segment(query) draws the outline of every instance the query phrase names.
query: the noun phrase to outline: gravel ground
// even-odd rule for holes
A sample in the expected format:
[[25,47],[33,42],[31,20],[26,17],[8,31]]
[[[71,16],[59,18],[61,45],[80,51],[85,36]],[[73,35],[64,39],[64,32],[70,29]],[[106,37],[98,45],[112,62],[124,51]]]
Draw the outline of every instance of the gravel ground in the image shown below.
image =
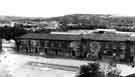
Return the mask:
[[51,68],[45,67],[35,66],[29,65],[26,63],[33,61],[34,59],[34,61],[38,60],[34,58],[29,56],[28,57],[26,56],[14,54],[7,52],[6,53],[2,53],[0,56],[0,77],[75,77],[76,73],[77,72],[63,70]]

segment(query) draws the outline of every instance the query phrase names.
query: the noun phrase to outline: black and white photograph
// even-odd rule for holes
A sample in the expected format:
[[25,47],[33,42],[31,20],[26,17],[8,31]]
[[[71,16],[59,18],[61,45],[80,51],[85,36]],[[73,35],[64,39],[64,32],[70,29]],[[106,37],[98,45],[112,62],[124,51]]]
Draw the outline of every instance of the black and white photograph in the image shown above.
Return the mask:
[[0,77],[135,77],[135,0],[0,0]]

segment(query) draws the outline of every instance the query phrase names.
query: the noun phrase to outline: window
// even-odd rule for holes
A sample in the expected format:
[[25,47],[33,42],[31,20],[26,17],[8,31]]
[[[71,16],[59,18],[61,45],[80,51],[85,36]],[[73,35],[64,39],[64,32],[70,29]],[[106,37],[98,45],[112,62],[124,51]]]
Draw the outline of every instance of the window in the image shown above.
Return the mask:
[[40,46],[43,47],[44,47],[45,43],[44,45],[44,40],[40,40]]
[[67,46],[68,42],[66,41],[62,41],[61,44],[63,48],[67,48]]
[[37,44],[36,40],[30,40],[30,45],[33,47],[35,47]]
[[28,40],[20,40],[20,42],[21,46],[26,47],[28,44]]
[[119,47],[120,45],[120,50],[123,52],[125,52],[126,48],[126,44],[124,43],[120,43]]
[[80,44],[81,43],[77,41],[74,41],[70,42],[70,47],[73,48],[79,48]]
[[36,46],[40,47],[41,45],[40,44],[40,40],[36,40],[36,44],[37,42]]
[[61,48],[62,46],[62,42],[60,40],[58,43],[58,47]]
[[44,43],[44,47],[48,47],[49,44],[49,40],[45,40]]
[[51,41],[50,43],[50,47],[55,47],[55,41]]
[[130,46],[130,51],[132,56],[135,56],[135,45],[131,45],[133,46]]
[[110,55],[111,56],[112,55],[115,50],[116,52],[117,47],[115,43],[113,42],[102,42],[104,43],[102,47],[103,47],[103,51],[104,55]]

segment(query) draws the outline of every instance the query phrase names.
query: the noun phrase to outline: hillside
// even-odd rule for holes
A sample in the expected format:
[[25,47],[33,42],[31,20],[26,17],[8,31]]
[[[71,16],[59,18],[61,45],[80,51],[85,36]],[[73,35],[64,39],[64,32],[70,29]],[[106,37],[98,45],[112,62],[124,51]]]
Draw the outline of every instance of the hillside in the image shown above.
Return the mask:
[[[70,25],[70,29],[87,29],[100,28],[104,28],[115,29],[125,31],[135,31],[135,17],[121,16],[106,15],[102,14],[71,14],[73,15],[68,15],[57,17],[49,18],[45,20],[48,21],[57,21],[61,23],[61,25],[62,23],[64,27],[66,27],[70,24],[73,23]],[[76,26],[73,25],[74,24],[76,24]]]
[[69,15],[66,15],[57,17],[45,18],[41,17],[43,18],[39,17],[38,18],[34,17],[24,17],[8,16],[0,16],[0,23],[4,22],[17,21],[25,21],[36,22],[47,21],[45,22],[52,21],[56,21],[60,23],[61,25],[62,23],[62,26],[66,27],[70,24],[76,24],[76,26],[74,26],[70,25],[70,28],[85,28],[83,29],[87,28],[85,29],[89,28],[87,29],[92,28],[108,28],[123,29],[131,29],[129,30],[135,29],[135,17],[121,16],[106,15],[104,14],[73,14]]

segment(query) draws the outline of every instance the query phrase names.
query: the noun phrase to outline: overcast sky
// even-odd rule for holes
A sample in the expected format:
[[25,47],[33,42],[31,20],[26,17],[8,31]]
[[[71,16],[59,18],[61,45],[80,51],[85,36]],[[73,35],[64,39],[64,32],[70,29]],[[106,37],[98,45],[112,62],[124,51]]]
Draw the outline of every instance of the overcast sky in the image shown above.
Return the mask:
[[107,14],[122,15],[131,16],[135,16],[135,0],[0,0],[0,15],[18,16],[35,17],[46,17],[61,16],[67,14],[81,13],[86,14]]

